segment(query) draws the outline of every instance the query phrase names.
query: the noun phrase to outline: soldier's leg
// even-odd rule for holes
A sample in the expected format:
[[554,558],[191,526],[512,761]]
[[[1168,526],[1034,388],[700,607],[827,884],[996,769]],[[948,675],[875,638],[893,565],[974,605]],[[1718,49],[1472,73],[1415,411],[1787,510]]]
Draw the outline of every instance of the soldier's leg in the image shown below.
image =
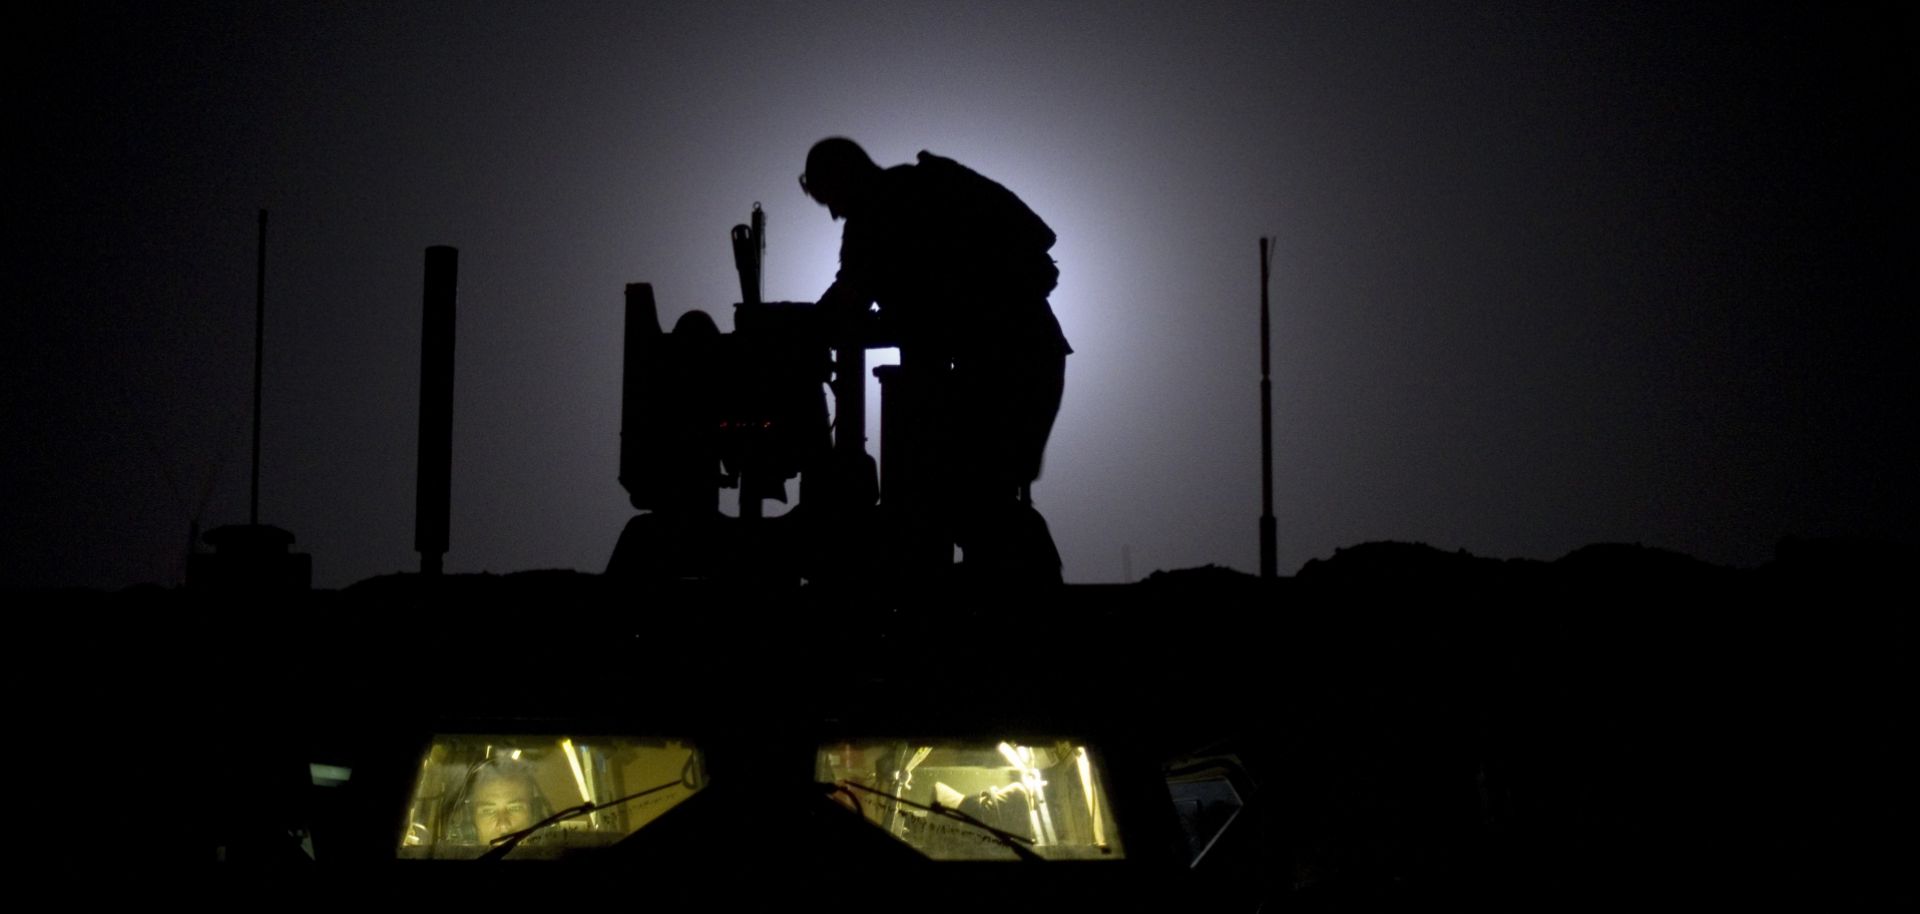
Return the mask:
[[978,577],[1018,583],[1059,583],[1062,563],[1043,517],[1020,498],[1021,490],[1039,476],[1046,442],[1060,405],[1064,372],[1064,355],[956,366],[953,481],[955,537],[970,573]]

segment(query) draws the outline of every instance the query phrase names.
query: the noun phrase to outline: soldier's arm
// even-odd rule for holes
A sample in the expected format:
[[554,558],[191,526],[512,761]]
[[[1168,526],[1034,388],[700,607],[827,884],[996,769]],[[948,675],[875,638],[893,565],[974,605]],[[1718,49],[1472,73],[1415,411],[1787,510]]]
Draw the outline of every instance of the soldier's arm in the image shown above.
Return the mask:
[[821,295],[817,307],[830,318],[838,320],[854,318],[864,314],[871,309],[872,301],[871,296],[861,291],[858,283],[850,281],[842,275]]

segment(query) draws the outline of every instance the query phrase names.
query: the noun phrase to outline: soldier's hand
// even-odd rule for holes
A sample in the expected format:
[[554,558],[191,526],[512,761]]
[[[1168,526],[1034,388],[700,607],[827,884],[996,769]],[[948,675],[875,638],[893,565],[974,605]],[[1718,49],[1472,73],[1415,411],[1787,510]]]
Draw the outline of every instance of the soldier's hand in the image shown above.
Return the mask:
[[1019,800],[1023,802],[1028,798],[1028,792],[1024,785],[1016,783],[995,787],[990,787],[981,793],[980,799],[983,806],[988,809],[994,809],[1016,795]]

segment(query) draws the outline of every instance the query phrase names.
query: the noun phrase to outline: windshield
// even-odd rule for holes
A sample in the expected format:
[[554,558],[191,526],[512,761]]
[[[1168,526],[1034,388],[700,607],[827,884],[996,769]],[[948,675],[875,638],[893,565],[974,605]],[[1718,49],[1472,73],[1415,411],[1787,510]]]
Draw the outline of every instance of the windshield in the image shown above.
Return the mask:
[[703,777],[699,751],[688,743],[620,736],[463,734],[437,736],[423,755],[398,852],[401,858],[477,859],[504,846],[504,859],[551,859],[579,849],[610,845],[636,831],[701,788]]
[[834,795],[841,804],[931,858],[947,860],[1120,859],[1123,855],[1108,803],[1102,767],[1085,746],[1064,741],[1030,744],[1005,741],[869,740],[822,745],[817,756],[816,779],[836,788]]

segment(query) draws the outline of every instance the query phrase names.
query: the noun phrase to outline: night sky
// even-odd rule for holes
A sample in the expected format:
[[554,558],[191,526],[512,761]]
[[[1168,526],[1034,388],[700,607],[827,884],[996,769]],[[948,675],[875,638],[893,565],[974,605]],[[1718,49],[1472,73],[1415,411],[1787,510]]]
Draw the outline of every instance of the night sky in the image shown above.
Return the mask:
[[845,134],[891,165],[925,149],[957,159],[1018,192],[1058,233],[1055,308],[1076,351],[1037,501],[1059,541],[1069,582],[1103,582],[1210,563],[1255,570],[1259,505],[1258,238],[1273,236],[1276,512],[1282,573],[1346,545],[1393,538],[1498,557],[1555,558],[1590,542],[1638,542],[1745,568],[1767,561],[1783,535],[1916,538],[1913,205],[1914,27],[1899,7],[1779,10],[1669,3],[223,3],[62,5],[64,18],[11,28],[3,381],[5,529],[0,588],[180,582],[191,522],[207,528],[247,520],[256,210],[270,209],[262,521],[292,530],[324,588],[419,566],[412,544],[424,247],[461,249],[450,572],[603,568],[631,508],[617,481],[623,284],[653,282],[666,321],[699,307],[729,326],[738,291],[727,234],[758,200],[768,212],[767,298],[811,301],[832,280],[840,228],[795,183],[813,141]]

